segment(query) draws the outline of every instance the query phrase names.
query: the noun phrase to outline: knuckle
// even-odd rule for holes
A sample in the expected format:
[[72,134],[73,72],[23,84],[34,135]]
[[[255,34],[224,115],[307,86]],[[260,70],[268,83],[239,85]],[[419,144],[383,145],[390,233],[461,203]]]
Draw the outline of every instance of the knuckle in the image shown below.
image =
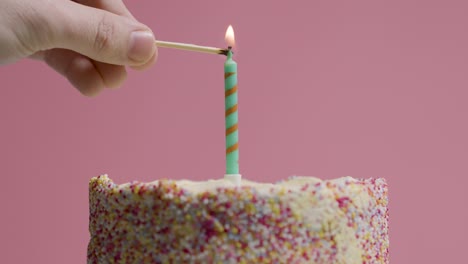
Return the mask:
[[106,50],[111,45],[113,36],[114,36],[115,31],[115,27],[108,15],[104,14],[100,19],[97,28],[94,43],[94,48],[99,52]]

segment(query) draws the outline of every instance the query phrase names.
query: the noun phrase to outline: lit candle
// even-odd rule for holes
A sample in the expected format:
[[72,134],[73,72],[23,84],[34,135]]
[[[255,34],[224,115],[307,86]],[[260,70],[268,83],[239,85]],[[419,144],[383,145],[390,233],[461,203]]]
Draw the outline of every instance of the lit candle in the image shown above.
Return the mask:
[[225,117],[226,139],[226,178],[235,179],[234,181],[237,182],[240,180],[238,159],[239,161],[238,138],[238,97],[237,88],[238,90],[237,81],[237,63],[232,58],[233,54],[231,49],[234,45],[234,32],[231,25],[227,30],[225,39],[229,47],[226,61],[224,65],[225,79]]

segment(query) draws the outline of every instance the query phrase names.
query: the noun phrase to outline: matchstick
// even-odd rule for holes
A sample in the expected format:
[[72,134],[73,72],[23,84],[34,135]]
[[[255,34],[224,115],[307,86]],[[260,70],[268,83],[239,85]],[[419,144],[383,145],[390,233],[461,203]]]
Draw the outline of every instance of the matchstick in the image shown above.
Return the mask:
[[192,51],[197,52],[207,53],[214,54],[227,55],[228,49],[223,49],[212,47],[202,46],[191,44],[180,43],[163,41],[156,40],[155,43],[157,47],[171,48],[176,49]]

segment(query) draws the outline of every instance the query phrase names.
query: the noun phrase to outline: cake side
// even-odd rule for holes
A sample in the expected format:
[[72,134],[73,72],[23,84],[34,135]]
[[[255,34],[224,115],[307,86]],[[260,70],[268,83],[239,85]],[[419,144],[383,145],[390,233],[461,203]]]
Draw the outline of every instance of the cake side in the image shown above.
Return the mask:
[[229,182],[218,180],[207,182],[175,181],[163,180],[150,183],[134,183],[117,185],[104,175],[91,179],[90,184],[90,228],[91,238],[88,247],[88,263],[210,263],[214,262],[231,263],[336,263],[388,263],[388,232],[387,187],[384,179],[356,180],[349,177],[328,181],[305,177],[298,177],[275,184],[261,184],[243,180],[241,187],[229,186]]
[[[348,221],[347,225],[353,229],[361,251],[362,264],[379,263],[389,263],[389,242],[388,225],[389,221],[388,202],[388,187],[384,178],[377,179],[355,180],[328,182],[328,186],[333,192],[339,207],[345,214]],[[363,195],[365,191],[368,195]]]

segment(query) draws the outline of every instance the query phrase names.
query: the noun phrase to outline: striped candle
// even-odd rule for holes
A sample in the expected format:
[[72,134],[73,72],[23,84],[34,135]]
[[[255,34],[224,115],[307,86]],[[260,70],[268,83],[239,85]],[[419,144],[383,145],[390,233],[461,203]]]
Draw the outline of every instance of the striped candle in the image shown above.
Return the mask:
[[238,162],[239,158],[238,141],[238,115],[237,70],[237,63],[232,60],[232,51],[229,49],[224,67],[225,75],[225,117],[226,139],[226,174],[239,174],[239,166]]

